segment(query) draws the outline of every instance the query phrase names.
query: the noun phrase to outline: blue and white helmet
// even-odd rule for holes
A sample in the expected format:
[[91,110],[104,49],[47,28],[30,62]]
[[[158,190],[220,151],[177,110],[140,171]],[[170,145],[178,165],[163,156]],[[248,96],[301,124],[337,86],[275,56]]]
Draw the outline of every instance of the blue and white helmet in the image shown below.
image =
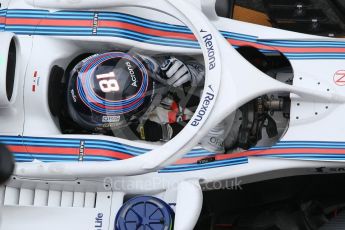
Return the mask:
[[107,130],[113,128],[119,128],[127,126],[143,114],[149,107],[153,98],[154,84],[151,78],[152,73],[146,66],[145,62],[138,57],[122,52],[109,52],[91,56],[84,60],[78,63],[71,73],[68,85],[68,103],[69,113],[73,120],[83,128],[93,131]]

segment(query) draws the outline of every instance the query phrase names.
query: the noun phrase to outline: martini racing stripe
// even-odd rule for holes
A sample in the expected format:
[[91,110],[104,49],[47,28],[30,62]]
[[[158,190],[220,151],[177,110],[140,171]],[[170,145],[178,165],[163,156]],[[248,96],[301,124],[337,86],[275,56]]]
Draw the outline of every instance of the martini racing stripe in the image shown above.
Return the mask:
[[109,21],[116,21],[128,23],[133,23],[133,24],[147,28],[159,30],[163,31],[174,32],[182,33],[191,34],[191,33],[190,29],[185,26],[181,25],[168,24],[168,23],[154,21],[143,18],[136,16],[122,13],[114,12],[102,12],[98,15],[100,20]]
[[[83,161],[105,161],[122,160],[143,154],[150,150],[122,144],[115,142],[99,140],[87,140],[60,138],[21,137],[1,136],[0,141],[6,144],[14,154],[17,162],[30,162],[35,159],[45,162],[57,162],[80,161],[79,153],[81,140],[85,142],[84,154],[82,158]],[[182,159],[160,172],[178,172],[199,170],[209,168],[223,167],[233,165],[246,163],[248,157],[255,157],[278,158],[305,160],[319,160],[345,161],[345,143],[337,142],[304,142],[292,141],[290,142],[281,142],[272,147],[260,148],[255,148],[245,152],[226,154],[213,154],[202,149],[197,149],[193,150]],[[197,164],[197,162],[208,157],[214,157],[214,161],[203,164]]]
[[[6,18],[9,20],[0,19],[0,26],[0,30],[10,31],[20,34],[31,34],[63,36],[109,36],[127,39],[135,41],[158,45],[167,46],[191,48],[200,48],[198,43],[189,28],[182,25],[175,25],[151,20],[127,14],[114,12],[69,11],[50,12],[43,10],[27,10],[23,9],[15,10],[11,9],[6,11],[0,11],[0,18],[7,13]],[[268,53],[283,52],[290,60],[340,59],[345,59],[345,42],[337,41],[296,41],[274,40],[260,40],[255,36],[248,35],[226,31],[221,31],[222,35],[235,47],[246,45],[254,46],[263,52]],[[95,35],[92,33],[95,14],[98,16],[97,26]],[[30,20],[40,21],[34,25],[29,25],[35,22]]]
[[126,23],[114,21],[101,21],[103,20],[99,21],[98,26],[102,28],[123,28],[130,31],[137,31],[142,33],[145,34],[162,37],[180,38],[181,39],[195,40],[195,38],[194,34],[190,33],[190,31],[187,32],[189,33],[178,33],[170,31],[162,30],[158,30],[145,27],[144,26],[134,25],[130,23]]

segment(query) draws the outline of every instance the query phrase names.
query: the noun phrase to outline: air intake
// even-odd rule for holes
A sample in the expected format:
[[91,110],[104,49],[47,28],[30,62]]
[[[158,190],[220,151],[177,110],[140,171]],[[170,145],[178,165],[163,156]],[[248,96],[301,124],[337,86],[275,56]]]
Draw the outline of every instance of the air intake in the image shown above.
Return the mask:
[[0,45],[1,43],[0,50],[0,82],[3,82],[0,85],[0,108],[8,107],[11,103],[13,96],[13,91],[15,79],[16,66],[17,58],[17,38],[13,33],[3,32],[0,35]]

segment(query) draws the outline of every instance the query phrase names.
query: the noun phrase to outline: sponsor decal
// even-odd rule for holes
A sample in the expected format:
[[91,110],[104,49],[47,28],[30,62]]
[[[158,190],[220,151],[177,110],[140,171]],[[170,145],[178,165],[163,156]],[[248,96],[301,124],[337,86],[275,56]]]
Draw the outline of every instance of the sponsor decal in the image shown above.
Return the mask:
[[97,30],[98,26],[99,17],[98,13],[95,13],[94,16],[93,21],[92,34],[95,35],[97,34]]
[[211,84],[210,86],[209,84],[208,89],[210,91],[206,92],[206,96],[204,98],[201,103],[202,105],[201,109],[200,109],[195,113],[197,114],[193,121],[192,121],[191,125],[197,127],[195,126],[199,126],[200,122],[204,119],[204,117],[208,111],[210,105],[214,99],[215,95],[214,94],[214,89],[213,91]]
[[197,161],[197,164],[205,164],[210,163],[216,161],[216,158],[214,157],[207,157],[209,158],[205,158]]
[[333,78],[336,85],[341,86],[345,86],[345,70],[338,70],[335,74]]
[[210,142],[214,145],[221,147],[225,146],[224,145],[224,144],[223,140],[216,137],[211,137],[210,140]]
[[96,217],[95,218],[95,224],[94,226],[95,230],[102,230],[103,228],[103,218],[104,214],[102,213],[98,213]]
[[[209,70],[211,70],[215,68],[216,66],[216,60],[214,47],[213,42],[213,36],[210,34],[208,34],[203,37],[203,40],[207,49],[209,64]],[[201,31],[201,32],[206,33],[206,31],[202,30]]]
[[132,83],[131,85],[135,87],[138,87],[137,83],[137,79],[135,75],[134,69],[130,62],[126,62],[127,67],[130,75],[131,77]]
[[102,118],[102,122],[105,123],[119,122],[120,120],[120,116],[103,116]]
[[84,154],[85,150],[85,141],[80,141],[79,154],[79,159],[77,160],[82,161],[83,161]]
[[40,78],[38,77],[38,73],[36,70],[33,75],[32,88],[32,92],[36,92],[37,87],[39,86],[39,82]]

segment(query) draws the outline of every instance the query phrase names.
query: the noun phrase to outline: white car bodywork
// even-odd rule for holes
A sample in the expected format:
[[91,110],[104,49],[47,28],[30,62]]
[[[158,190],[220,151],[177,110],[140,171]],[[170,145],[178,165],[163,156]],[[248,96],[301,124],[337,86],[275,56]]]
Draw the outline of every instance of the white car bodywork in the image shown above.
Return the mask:
[[[342,116],[345,112],[345,93],[342,82],[345,59],[345,41],[290,32],[245,23],[219,17],[215,14],[214,1],[158,0],[139,1],[129,0],[104,1],[84,0],[75,1],[17,0],[1,1],[0,18],[0,82],[6,82],[6,58],[11,41],[15,41],[17,49],[17,59],[14,91],[11,100],[7,100],[5,84],[0,86],[0,141],[6,144],[15,155],[17,162],[15,174],[6,186],[0,188],[0,199],[2,207],[2,229],[113,229],[116,213],[128,195],[155,195],[175,208],[175,229],[193,229],[198,219],[202,204],[202,190],[215,189],[226,186],[238,177],[245,183],[286,176],[336,172],[345,166],[345,148],[344,135],[345,125],[342,121]],[[49,78],[52,66],[57,65],[65,68],[77,54],[134,48],[152,53],[203,54],[206,68],[205,88],[199,107],[191,121],[177,137],[162,146],[99,135],[62,135],[50,112],[47,101]],[[291,93],[291,108],[289,128],[277,144],[266,148],[262,147],[239,153],[215,155],[196,146],[200,139],[216,124],[245,103],[261,95],[278,91]],[[255,46],[264,52],[281,52],[289,59],[294,71],[294,80],[291,86],[272,79],[248,63],[232,46]],[[202,164],[198,161],[214,156],[214,161]],[[321,172],[315,169],[325,167]]]

